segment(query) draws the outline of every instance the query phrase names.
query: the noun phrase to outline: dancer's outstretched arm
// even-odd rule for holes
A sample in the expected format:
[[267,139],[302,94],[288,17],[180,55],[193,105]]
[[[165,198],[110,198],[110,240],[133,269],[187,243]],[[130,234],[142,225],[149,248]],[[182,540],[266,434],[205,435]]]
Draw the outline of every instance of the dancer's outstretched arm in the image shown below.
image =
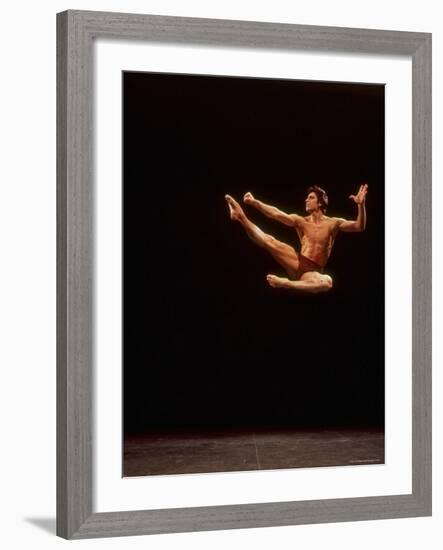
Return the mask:
[[360,232],[365,230],[366,224],[366,214],[365,203],[368,187],[367,183],[363,185],[361,185],[357,195],[351,195],[350,197],[358,206],[358,215],[356,221],[350,221],[340,218],[336,218],[338,222],[338,226],[341,231],[348,232]]
[[288,214],[284,212],[273,206],[268,205],[254,198],[250,192],[247,192],[244,196],[243,200],[245,203],[255,207],[255,208],[268,217],[276,220],[286,225],[294,227],[302,220],[302,217],[296,214]]

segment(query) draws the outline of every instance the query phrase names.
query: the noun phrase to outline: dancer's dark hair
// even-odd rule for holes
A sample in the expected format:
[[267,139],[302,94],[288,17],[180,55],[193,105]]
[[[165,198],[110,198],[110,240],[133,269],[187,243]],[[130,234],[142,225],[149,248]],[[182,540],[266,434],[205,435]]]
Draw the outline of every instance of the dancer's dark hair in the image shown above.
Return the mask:
[[310,192],[314,192],[318,200],[319,205],[321,209],[324,213],[326,212],[328,205],[328,198],[327,194],[324,189],[323,189],[316,185],[312,186],[310,186],[307,190],[308,195]]

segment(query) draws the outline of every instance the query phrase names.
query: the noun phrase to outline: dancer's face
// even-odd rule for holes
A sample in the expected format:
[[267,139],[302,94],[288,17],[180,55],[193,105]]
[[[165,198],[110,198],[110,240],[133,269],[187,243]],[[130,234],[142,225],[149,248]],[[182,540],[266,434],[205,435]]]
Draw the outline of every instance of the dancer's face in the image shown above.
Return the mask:
[[316,195],[314,192],[310,192],[307,197],[305,201],[305,205],[306,211],[311,212],[315,211],[319,209],[319,203]]

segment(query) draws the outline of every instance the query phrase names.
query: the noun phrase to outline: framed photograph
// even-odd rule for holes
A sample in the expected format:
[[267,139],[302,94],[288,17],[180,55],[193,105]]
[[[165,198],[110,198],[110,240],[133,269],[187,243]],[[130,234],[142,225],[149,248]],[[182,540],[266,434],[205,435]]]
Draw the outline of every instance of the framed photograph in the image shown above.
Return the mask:
[[67,11],[57,15],[57,534],[68,539],[423,516],[431,514],[431,34],[82,11]]

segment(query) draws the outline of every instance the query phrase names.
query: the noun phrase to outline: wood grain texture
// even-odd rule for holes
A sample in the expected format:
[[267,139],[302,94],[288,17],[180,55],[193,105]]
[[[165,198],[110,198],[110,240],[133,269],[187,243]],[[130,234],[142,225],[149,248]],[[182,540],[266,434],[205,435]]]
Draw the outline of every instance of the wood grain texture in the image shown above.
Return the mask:
[[[98,12],[68,11],[57,15],[57,534],[67,539],[242,528],[422,516],[431,514],[431,35],[423,33],[340,28]],[[268,49],[272,48],[411,56],[413,68],[413,420],[413,493],[409,495],[276,503],[102,513],[93,513],[92,471],[93,321],[93,184],[92,87],[93,41],[97,38],[116,38],[148,41],[203,44]]]
[[432,507],[432,470],[431,466],[432,444],[432,423],[431,419],[432,407],[431,367],[432,357],[431,349],[432,343],[432,262],[431,252],[432,226],[432,149],[431,145],[432,125],[431,37],[427,36],[421,45],[414,54],[412,66],[413,76],[413,144],[413,187],[412,191],[413,221],[412,237],[413,259],[412,273],[413,301],[412,379],[413,403],[412,449],[413,463],[413,492],[421,495],[430,514]]
[[74,14],[67,13],[58,16],[58,152],[59,156],[57,177],[58,203],[58,290],[57,294],[58,308],[57,421],[58,441],[57,534],[69,538],[92,513],[92,333],[92,270],[93,266],[92,211],[92,136],[91,129],[92,99],[90,95],[92,80],[90,42],[76,22]]
[[205,531],[225,529],[253,528],[314,523],[322,523],[412,517],[426,515],[416,497],[403,495],[386,497],[369,497],[296,502],[283,502],[225,506],[199,507],[177,509],[147,510],[124,512],[98,513],[91,516],[80,528],[73,538],[86,538],[154,534],[180,532]]
[[109,38],[126,38],[136,40],[170,42],[183,42],[197,44],[227,45],[267,49],[272,48],[289,49],[341,51],[355,53],[371,53],[412,55],[420,46],[426,34],[408,32],[299,25],[230,20],[173,17],[167,16],[81,11],[72,12],[81,26],[94,37]]
[[67,293],[67,252],[66,248],[67,230],[66,221],[67,215],[66,192],[67,142],[66,136],[67,120],[66,104],[67,88],[66,60],[67,56],[67,40],[66,17],[58,17],[57,22],[57,280],[57,390],[57,533],[67,533],[68,515],[68,508],[66,504],[68,493],[67,474],[68,470],[67,435],[67,412],[66,408],[67,398],[67,362],[66,358],[67,348],[67,309],[66,305]]

